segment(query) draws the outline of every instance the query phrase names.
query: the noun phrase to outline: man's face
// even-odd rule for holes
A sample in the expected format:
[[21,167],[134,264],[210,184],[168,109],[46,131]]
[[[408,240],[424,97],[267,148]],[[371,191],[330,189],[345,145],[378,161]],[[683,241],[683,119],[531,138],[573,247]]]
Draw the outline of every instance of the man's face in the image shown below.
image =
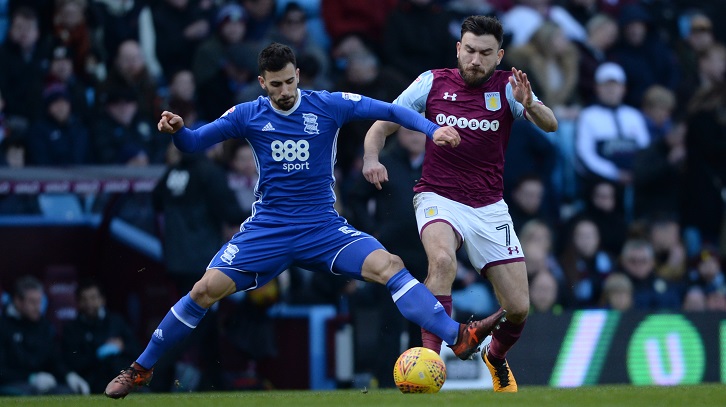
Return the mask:
[[500,62],[504,54],[503,49],[500,49],[498,43],[493,35],[487,35],[477,36],[467,31],[462,37],[461,41],[457,43],[457,50],[458,68],[462,77],[467,85],[472,87],[476,87],[481,85],[489,79]]
[[105,304],[104,298],[97,287],[89,287],[81,292],[78,299],[78,311],[82,314],[95,319],[98,315],[99,311]]
[[286,67],[279,71],[275,72],[265,72],[257,78],[262,88],[267,91],[268,96],[273,106],[278,109],[286,111],[292,108],[295,104],[297,100],[297,90],[299,79],[299,70],[295,68],[291,62]]
[[43,294],[42,290],[31,289],[33,290],[28,290],[21,296],[15,297],[13,301],[14,305],[20,314],[22,318],[32,321],[39,321],[42,315],[42,302]]

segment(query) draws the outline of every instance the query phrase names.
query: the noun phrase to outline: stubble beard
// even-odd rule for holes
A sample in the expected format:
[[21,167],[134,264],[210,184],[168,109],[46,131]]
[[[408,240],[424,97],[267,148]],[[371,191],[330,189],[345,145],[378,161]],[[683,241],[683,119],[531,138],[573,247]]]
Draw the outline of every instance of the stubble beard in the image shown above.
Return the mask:
[[469,87],[479,87],[485,83],[493,74],[494,70],[488,72],[484,69],[479,68],[475,68],[465,69],[462,64],[460,60],[458,62],[458,68],[459,72],[465,83]]

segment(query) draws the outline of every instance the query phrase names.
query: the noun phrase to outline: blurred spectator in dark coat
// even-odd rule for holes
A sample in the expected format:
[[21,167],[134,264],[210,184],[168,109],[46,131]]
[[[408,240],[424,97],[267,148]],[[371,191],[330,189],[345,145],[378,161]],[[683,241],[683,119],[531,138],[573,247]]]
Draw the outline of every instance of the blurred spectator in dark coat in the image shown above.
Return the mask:
[[29,161],[29,165],[44,166],[64,166],[85,164],[89,162],[90,143],[88,131],[84,124],[74,115],[74,107],[71,100],[71,96],[63,84],[52,84],[43,92],[43,99],[45,106],[45,112],[42,118],[31,125],[27,132]]
[[89,384],[76,373],[70,370],[64,365],[59,348],[59,344],[52,325],[44,316],[43,301],[44,295],[42,283],[33,276],[21,276],[16,280],[12,296],[12,300],[0,318],[0,395],[29,395],[78,393],[89,394]]
[[7,39],[0,49],[0,88],[6,101],[5,112],[6,125],[21,133],[26,130],[30,122],[36,119],[42,110],[42,95],[44,71],[51,46],[47,38],[41,37],[38,17],[33,9],[21,6],[14,10],[11,18],[10,27]]
[[139,159],[154,163],[163,163],[168,138],[158,132],[151,122],[142,118],[138,114],[138,97],[132,90],[125,88],[120,89],[111,89],[108,93],[101,95],[101,103],[103,107],[93,128],[92,139],[93,161],[102,164],[129,164]]
[[642,97],[647,88],[657,83],[675,92],[681,78],[674,52],[659,37],[651,25],[652,18],[645,8],[636,3],[622,8],[619,17],[619,23],[621,31],[620,42],[612,49],[612,56],[624,69],[627,79],[627,90],[624,102],[630,106],[637,107],[641,105]]
[[276,14],[276,0],[241,0],[241,4],[249,14],[249,18],[247,22],[247,39],[254,42],[261,41],[269,35],[270,31],[274,29]]
[[52,49],[47,74],[45,78],[46,86],[52,84],[60,84],[64,85],[70,95],[71,101],[75,115],[88,127],[91,123],[93,118],[92,109],[89,103],[87,95],[87,87],[76,77],[73,67],[73,59],[71,50],[64,46],[58,45]]
[[456,39],[449,32],[449,16],[441,7],[432,0],[401,0],[398,7],[390,13],[386,21],[383,38],[383,64],[394,69],[406,78],[415,77],[428,70],[436,68],[451,68],[456,66],[456,55],[452,50],[452,45],[456,44]]
[[211,1],[201,0],[159,0],[152,3],[152,11],[156,40],[156,55],[161,66],[164,78],[169,78],[177,71],[181,69],[190,69],[195,50],[202,41],[209,36],[212,30],[211,24],[214,14],[214,9]]
[[710,90],[696,95],[690,106],[686,139],[687,156],[685,177],[687,181],[684,186],[682,221],[684,228],[689,228],[699,232],[701,242],[720,245],[724,218],[725,205],[722,194],[723,185],[726,185],[726,117],[726,82],[721,81]]
[[96,27],[102,27],[102,32],[101,49],[108,53],[112,53],[117,50],[121,43],[127,40],[131,40],[140,41],[140,17],[144,8],[148,7],[149,0],[127,0],[123,1],[111,0],[96,0],[89,3],[89,11]]
[[125,88],[133,91],[137,97],[137,107],[139,116],[144,120],[155,122],[160,114],[160,98],[158,94],[156,81],[150,74],[142,51],[138,42],[134,40],[127,40],[122,43],[115,54],[113,66],[109,67],[108,77],[99,87],[97,94],[101,95],[112,89],[118,89]]
[[108,377],[112,376],[127,366],[128,360],[134,358],[141,350],[138,341],[134,336],[134,332],[121,316],[106,309],[106,301],[105,296],[98,284],[92,281],[84,281],[79,284],[76,290],[77,312],[77,317],[64,326],[62,339],[64,359],[68,367],[78,373],[89,383],[91,392],[98,395],[104,391]]
[[94,84],[95,80],[93,64],[98,62],[93,55],[92,51],[99,48],[95,43],[95,37],[92,33],[92,29],[86,20],[88,13],[88,2],[84,0],[56,0],[53,18],[53,38],[55,42],[59,43],[72,50],[74,73],[80,80],[89,85]]
[[620,265],[624,273],[628,275],[633,283],[634,289],[634,309],[649,311],[670,310],[676,311],[681,309],[683,298],[685,294],[685,285],[681,283],[671,282],[656,275],[655,266],[655,256],[652,245],[645,240],[631,239],[625,242],[620,258]]
[[694,93],[701,86],[701,71],[699,68],[699,56],[715,43],[712,20],[707,15],[699,11],[681,15],[682,27],[680,33],[680,37],[675,44],[675,50],[677,58],[682,74],[682,79],[677,92],[682,105],[686,105]]

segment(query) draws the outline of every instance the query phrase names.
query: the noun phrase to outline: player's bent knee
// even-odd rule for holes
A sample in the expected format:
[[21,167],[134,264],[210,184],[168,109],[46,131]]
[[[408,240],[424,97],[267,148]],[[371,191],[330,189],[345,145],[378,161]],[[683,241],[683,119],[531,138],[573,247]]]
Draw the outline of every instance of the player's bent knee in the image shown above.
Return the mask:
[[230,278],[219,271],[215,269],[210,269],[205,274],[193,287],[190,293],[191,298],[202,308],[208,308],[221,299],[231,294],[235,291],[235,284]]
[[456,272],[456,257],[447,252],[443,250],[441,250],[429,256],[430,268],[430,274],[435,274],[448,275]]
[[529,305],[527,302],[526,306],[517,304],[513,306],[511,310],[507,308],[507,313],[506,318],[510,321],[516,324],[522,323],[526,319],[528,315],[529,309]]
[[367,280],[379,283],[380,284],[385,284],[391,277],[404,268],[404,264],[400,257],[383,250],[379,250],[372,253],[365,260],[361,274]]

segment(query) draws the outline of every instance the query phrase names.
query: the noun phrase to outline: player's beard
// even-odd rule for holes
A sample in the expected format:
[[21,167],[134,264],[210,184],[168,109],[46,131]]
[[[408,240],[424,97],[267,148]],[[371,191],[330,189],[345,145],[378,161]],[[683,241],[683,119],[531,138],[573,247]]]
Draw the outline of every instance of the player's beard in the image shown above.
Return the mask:
[[296,101],[296,96],[291,96],[285,99],[279,98],[275,101],[275,103],[280,110],[286,111],[292,108],[294,105]]
[[494,71],[493,69],[487,73],[487,70],[483,68],[479,68],[473,67],[466,70],[462,65],[461,60],[458,60],[458,69],[465,83],[469,87],[478,87],[485,83],[492,75]]

